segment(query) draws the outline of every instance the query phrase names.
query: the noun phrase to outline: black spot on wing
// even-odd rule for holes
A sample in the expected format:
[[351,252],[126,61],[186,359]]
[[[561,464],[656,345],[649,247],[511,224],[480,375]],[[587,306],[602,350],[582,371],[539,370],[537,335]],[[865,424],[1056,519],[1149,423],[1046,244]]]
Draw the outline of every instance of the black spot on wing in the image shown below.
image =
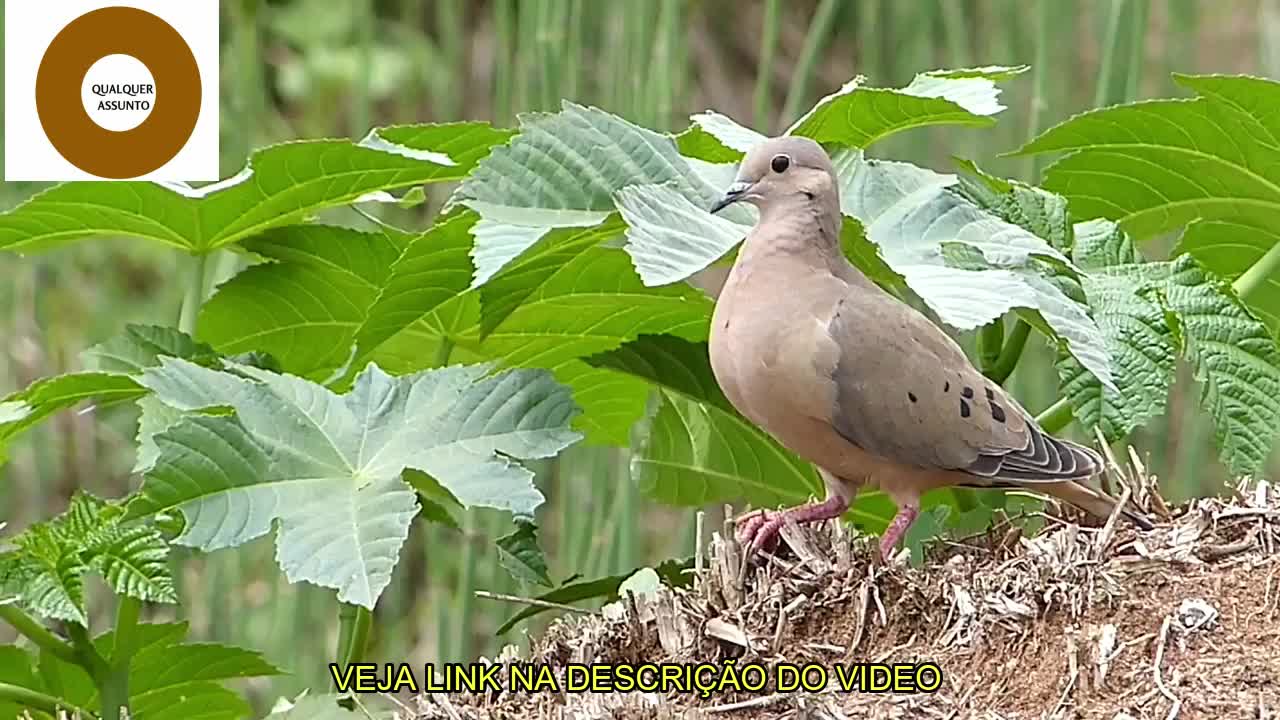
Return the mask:
[[962,397],[966,399],[972,399],[974,396],[974,392],[971,387],[965,386],[962,390]]
[[1006,416],[1002,407],[993,401],[990,405],[992,416],[996,421],[1002,423],[1006,422]]
[[994,402],[994,392],[989,386],[986,390],[986,397],[989,402]]
[[907,394],[909,399],[911,403],[916,403],[918,399],[916,395],[912,392],[908,392]]
[[970,416],[970,408],[967,402],[963,398],[960,401],[960,414],[962,418],[966,418]]

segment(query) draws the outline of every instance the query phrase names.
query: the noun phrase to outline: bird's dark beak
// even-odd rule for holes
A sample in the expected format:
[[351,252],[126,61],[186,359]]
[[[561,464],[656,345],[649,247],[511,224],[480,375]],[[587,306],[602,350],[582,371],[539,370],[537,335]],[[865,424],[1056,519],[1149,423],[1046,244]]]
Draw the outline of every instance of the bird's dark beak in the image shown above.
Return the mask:
[[714,214],[728,206],[742,199],[751,186],[751,183],[743,181],[737,181],[729,187],[724,197],[718,201],[710,208],[710,212]]

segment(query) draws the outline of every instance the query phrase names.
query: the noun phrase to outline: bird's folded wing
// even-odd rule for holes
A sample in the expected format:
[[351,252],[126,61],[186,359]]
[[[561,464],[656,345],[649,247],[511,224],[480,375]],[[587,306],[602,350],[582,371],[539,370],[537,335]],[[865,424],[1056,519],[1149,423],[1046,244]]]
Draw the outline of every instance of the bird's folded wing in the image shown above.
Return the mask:
[[863,450],[904,465],[930,469],[957,470],[994,481],[1034,482],[1084,478],[1096,471],[1093,452],[1044,434],[1018,403],[974,367],[955,342],[922,315],[893,299],[861,296],[855,291],[841,300],[826,329],[839,359],[828,371],[837,391],[829,419],[839,434]]

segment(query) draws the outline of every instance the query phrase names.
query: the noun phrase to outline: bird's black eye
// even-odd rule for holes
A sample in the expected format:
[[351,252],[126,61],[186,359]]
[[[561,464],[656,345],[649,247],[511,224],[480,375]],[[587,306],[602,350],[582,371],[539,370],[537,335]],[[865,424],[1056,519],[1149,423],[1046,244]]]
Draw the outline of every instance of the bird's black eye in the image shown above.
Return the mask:
[[785,172],[790,167],[790,157],[784,154],[780,154],[773,157],[771,161],[771,167],[774,172],[779,173]]

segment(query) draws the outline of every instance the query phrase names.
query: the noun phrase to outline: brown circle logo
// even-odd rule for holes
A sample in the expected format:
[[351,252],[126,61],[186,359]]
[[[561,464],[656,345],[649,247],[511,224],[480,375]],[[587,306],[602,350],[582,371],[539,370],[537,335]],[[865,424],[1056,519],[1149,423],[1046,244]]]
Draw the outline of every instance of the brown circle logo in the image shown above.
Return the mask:
[[[41,60],[36,79],[36,109],[44,132],[55,149],[69,162],[85,172],[105,178],[119,179],[142,176],[163,166],[185,146],[196,125],[202,97],[199,69],[189,45],[171,25],[153,14],[131,7],[106,7],[86,13],[69,23],[55,36]],[[117,54],[132,56],[148,68],[155,82],[155,103],[148,117],[137,127],[124,131],[107,130],[94,122],[86,112],[81,97],[81,85],[91,66],[104,57]]]

